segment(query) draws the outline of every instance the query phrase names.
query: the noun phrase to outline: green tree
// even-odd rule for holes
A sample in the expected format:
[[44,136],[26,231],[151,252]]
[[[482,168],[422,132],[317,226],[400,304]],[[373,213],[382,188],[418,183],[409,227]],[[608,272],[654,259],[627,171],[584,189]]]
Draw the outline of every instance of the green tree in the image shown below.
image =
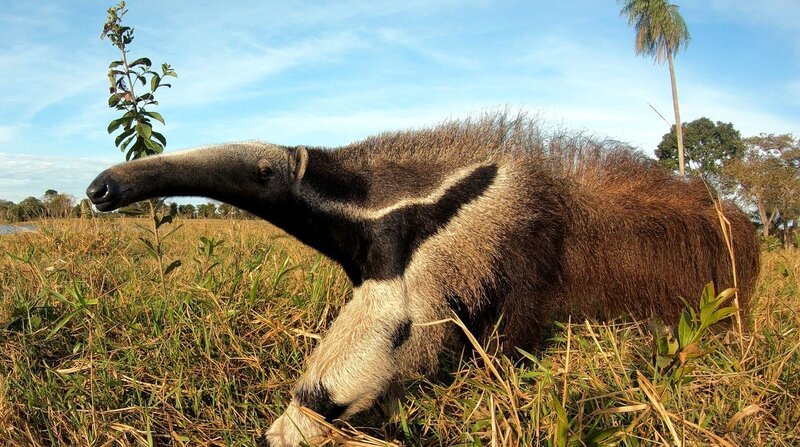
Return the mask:
[[[687,27],[678,10],[678,6],[670,3],[666,0],[618,0],[622,7],[620,15],[627,17],[629,26],[633,26],[635,30],[635,54],[652,57],[656,63],[662,63],[667,60],[670,73],[673,103],[676,125],[681,123],[677,88],[673,57],[679,50],[687,47],[690,40],[690,35]],[[677,127],[678,168],[681,175],[685,174],[682,129]]]
[[178,206],[178,211],[179,215],[184,217],[187,218],[194,218],[196,213],[196,209],[194,205],[190,204],[184,204]]
[[46,213],[44,204],[38,199],[31,196],[23,200],[18,204],[10,208],[7,213],[7,218],[12,221],[24,221],[38,219],[45,217]]
[[793,240],[793,234],[796,230],[798,217],[800,219],[800,164],[797,159],[800,148],[800,140],[795,139],[791,134],[763,134],[743,140],[747,148],[743,157],[726,162],[721,172],[722,183],[728,191],[735,193],[741,200],[755,207],[762,225],[762,235],[767,238],[781,224],[784,245],[789,246]]
[[0,199],[0,220],[7,219],[11,219],[7,216],[8,212],[16,205],[11,201],[5,200],[4,199]]
[[219,218],[220,217],[224,219],[227,218],[233,219],[231,218],[238,218],[241,214],[239,209],[229,204],[225,203],[221,203],[218,207]]
[[52,189],[48,189],[42,198],[42,202],[45,208],[45,213],[48,217],[55,218],[64,218],[70,215],[75,205],[75,198],[71,195],[60,193]]
[[209,202],[205,204],[201,204],[197,206],[197,213],[198,217],[205,218],[216,218],[216,206],[213,202]]
[[[685,150],[686,169],[710,179],[715,179],[724,163],[731,160],[739,158],[744,154],[745,146],[739,133],[731,123],[713,122],[707,118],[703,117],[687,124],[683,123]],[[664,135],[655,152],[662,165],[669,169],[674,170],[679,166],[679,148],[676,127],[672,126],[670,132]]]

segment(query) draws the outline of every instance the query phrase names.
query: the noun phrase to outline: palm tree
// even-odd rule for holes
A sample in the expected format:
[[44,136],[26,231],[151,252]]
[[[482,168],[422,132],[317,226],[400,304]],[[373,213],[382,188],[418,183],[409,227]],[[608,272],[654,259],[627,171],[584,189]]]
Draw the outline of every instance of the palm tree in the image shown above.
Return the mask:
[[690,36],[687,26],[678,10],[678,6],[670,3],[666,0],[618,0],[622,7],[620,15],[628,17],[628,24],[634,26],[636,34],[635,43],[635,54],[654,57],[656,63],[668,62],[670,72],[678,148],[678,161],[680,176],[685,174],[683,138],[674,68],[673,57],[679,50],[687,47],[690,40]]

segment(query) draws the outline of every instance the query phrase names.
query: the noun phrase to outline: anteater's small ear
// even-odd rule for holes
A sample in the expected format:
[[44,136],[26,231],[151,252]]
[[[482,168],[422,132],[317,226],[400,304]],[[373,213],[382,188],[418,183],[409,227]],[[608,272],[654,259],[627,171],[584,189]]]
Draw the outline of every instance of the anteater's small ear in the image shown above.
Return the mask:
[[308,161],[308,150],[303,146],[297,146],[297,147],[289,149],[289,168],[292,177],[291,179],[294,184],[297,184],[304,176]]

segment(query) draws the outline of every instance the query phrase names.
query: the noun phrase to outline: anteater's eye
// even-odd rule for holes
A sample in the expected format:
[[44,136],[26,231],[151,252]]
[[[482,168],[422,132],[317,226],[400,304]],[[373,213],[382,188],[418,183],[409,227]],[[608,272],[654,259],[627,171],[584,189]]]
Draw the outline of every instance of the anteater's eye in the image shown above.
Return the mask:
[[270,167],[268,162],[265,160],[260,160],[258,164],[258,169],[259,177],[263,180],[268,180],[274,176],[274,170]]

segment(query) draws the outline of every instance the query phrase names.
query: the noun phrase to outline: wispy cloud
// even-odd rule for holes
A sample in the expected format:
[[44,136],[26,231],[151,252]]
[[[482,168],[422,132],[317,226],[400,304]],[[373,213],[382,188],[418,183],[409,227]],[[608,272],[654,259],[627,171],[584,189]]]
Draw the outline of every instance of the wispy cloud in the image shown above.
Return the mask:
[[4,111],[0,113],[0,120],[22,122],[28,120],[46,108],[98,85],[98,77],[91,76],[92,73],[104,73],[104,64],[82,52],[77,53],[74,61],[69,57],[65,58],[56,47],[33,43],[9,47],[0,53],[0,66],[12,68],[0,70],[0,95],[3,99]]
[[30,195],[41,195],[48,189],[53,189],[76,196],[81,197],[86,187],[97,174],[114,162],[110,160],[102,159],[9,154],[0,152],[0,198],[17,202]]
[[267,47],[260,45],[246,49],[218,48],[213,57],[199,54],[190,59],[182,61],[180,72],[180,89],[164,93],[172,105],[178,107],[190,107],[215,103],[221,101],[236,101],[247,97],[251,90],[267,85],[271,76],[292,68],[323,63],[328,60],[338,57],[361,45],[360,39],[351,32],[341,32],[336,34],[301,40],[288,45]]
[[381,39],[390,44],[396,45],[417,54],[423,58],[431,62],[439,65],[446,66],[451,69],[471,69],[476,68],[478,64],[472,59],[459,55],[452,51],[449,52],[436,49],[425,36],[415,35],[410,34],[397,29],[385,28],[377,30],[377,34]]

